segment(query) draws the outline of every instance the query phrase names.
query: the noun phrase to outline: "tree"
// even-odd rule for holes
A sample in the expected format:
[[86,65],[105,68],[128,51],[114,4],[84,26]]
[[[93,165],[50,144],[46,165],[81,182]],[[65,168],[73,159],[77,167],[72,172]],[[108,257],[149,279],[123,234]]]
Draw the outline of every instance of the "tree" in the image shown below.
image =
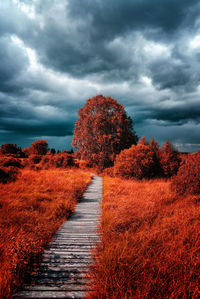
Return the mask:
[[29,156],[30,154],[37,155],[45,155],[47,153],[48,149],[48,142],[47,144],[46,140],[38,140],[34,142],[33,142],[29,148],[28,149]]
[[123,149],[129,148],[132,144],[136,144],[138,140],[134,130],[131,118],[127,116],[126,112],[123,106],[117,103],[118,102],[110,97],[105,97],[102,95],[98,95],[87,101],[83,108],[80,109],[78,113],[78,119],[75,125],[73,140],[72,145],[79,154],[81,158],[89,161],[93,165],[97,165],[101,169],[112,166],[115,158]]

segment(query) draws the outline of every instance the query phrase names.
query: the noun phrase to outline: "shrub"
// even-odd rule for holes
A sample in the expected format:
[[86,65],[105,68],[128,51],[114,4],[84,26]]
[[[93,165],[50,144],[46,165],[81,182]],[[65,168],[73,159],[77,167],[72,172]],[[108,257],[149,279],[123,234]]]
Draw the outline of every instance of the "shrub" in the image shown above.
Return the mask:
[[[37,155],[45,155],[47,153],[48,149],[48,142],[47,144],[46,140],[38,140],[34,142],[33,142],[29,148],[28,148],[28,152],[29,156],[30,154]],[[24,152],[27,151],[27,149],[24,149]],[[26,153],[27,155],[27,152]]]
[[1,146],[0,153],[3,155],[10,154],[17,155],[21,156],[23,154],[20,147],[19,147],[15,144],[2,144]]
[[23,168],[22,163],[21,165],[21,160],[19,159],[8,156],[0,156],[0,166],[2,167],[6,167],[13,166],[19,168]]
[[171,186],[172,190],[180,194],[200,194],[200,153],[194,153],[196,154],[191,154],[184,158],[178,171],[177,175],[173,177]]
[[76,165],[73,157],[71,154],[63,153],[58,153],[60,154],[48,155],[42,156],[40,164],[41,167],[46,169],[53,168],[64,168]]
[[116,160],[114,164],[114,174],[119,176],[122,177],[129,178],[133,177],[138,179],[155,177],[157,173],[157,165],[158,167],[156,152],[151,149],[149,145],[141,143],[140,142],[137,146],[133,145],[130,149],[127,149],[121,152],[116,158]]
[[170,177],[176,174],[179,168],[181,160],[180,156],[177,150],[174,149],[172,145],[169,141],[165,141],[167,142],[160,148],[159,152],[159,156],[160,164],[163,176],[168,177]]
[[29,164],[32,165],[33,164],[37,164],[41,161],[42,157],[41,155],[30,155],[28,161],[29,159]]
[[0,183],[4,183],[4,184],[9,182],[14,181],[17,179],[17,174],[18,176],[19,172],[18,168],[11,166],[7,167],[0,167]]
[[110,167],[105,169],[104,168],[103,175],[103,176],[107,176],[114,177],[114,167]]

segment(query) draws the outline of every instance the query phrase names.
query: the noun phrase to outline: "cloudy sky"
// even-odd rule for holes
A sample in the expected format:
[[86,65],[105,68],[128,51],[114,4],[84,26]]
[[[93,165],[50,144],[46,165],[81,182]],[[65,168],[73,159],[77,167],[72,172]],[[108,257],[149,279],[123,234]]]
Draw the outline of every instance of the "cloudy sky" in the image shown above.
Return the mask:
[[195,151],[200,149],[200,2],[196,0],[64,0],[0,0],[0,143],[15,143],[23,147],[28,146],[36,139],[46,139],[51,147],[58,149],[70,149],[74,124],[77,119],[77,110],[83,106],[87,99],[98,94],[115,98],[119,103],[123,104],[128,114],[134,120],[134,127],[139,137],[144,135],[149,139],[153,136],[162,144],[166,139],[170,139],[181,151]]

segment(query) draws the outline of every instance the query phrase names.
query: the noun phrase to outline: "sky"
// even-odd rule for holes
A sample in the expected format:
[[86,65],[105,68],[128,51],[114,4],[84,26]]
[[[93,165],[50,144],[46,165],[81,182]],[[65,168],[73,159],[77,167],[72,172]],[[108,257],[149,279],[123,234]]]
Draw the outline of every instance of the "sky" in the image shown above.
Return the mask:
[[146,136],[148,141],[152,136],[162,144],[168,139],[181,151],[192,152],[200,149],[200,1],[195,0],[62,0],[0,0],[0,144],[7,143],[15,143],[23,148],[29,146],[33,141],[45,138],[50,146],[60,150],[70,149],[74,125],[77,119],[77,111],[84,105],[88,98],[101,94],[112,97],[125,107],[127,113],[132,119],[134,123],[134,129],[139,137]]

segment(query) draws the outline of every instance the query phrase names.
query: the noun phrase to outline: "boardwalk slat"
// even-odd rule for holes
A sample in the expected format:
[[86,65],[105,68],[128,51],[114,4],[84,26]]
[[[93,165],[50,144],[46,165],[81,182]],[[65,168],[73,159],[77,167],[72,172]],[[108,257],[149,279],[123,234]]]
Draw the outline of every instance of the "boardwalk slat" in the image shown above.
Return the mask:
[[45,291],[25,291],[17,295],[19,296],[14,298],[41,298],[45,299],[54,298],[83,298],[85,297],[87,293],[82,291]]

